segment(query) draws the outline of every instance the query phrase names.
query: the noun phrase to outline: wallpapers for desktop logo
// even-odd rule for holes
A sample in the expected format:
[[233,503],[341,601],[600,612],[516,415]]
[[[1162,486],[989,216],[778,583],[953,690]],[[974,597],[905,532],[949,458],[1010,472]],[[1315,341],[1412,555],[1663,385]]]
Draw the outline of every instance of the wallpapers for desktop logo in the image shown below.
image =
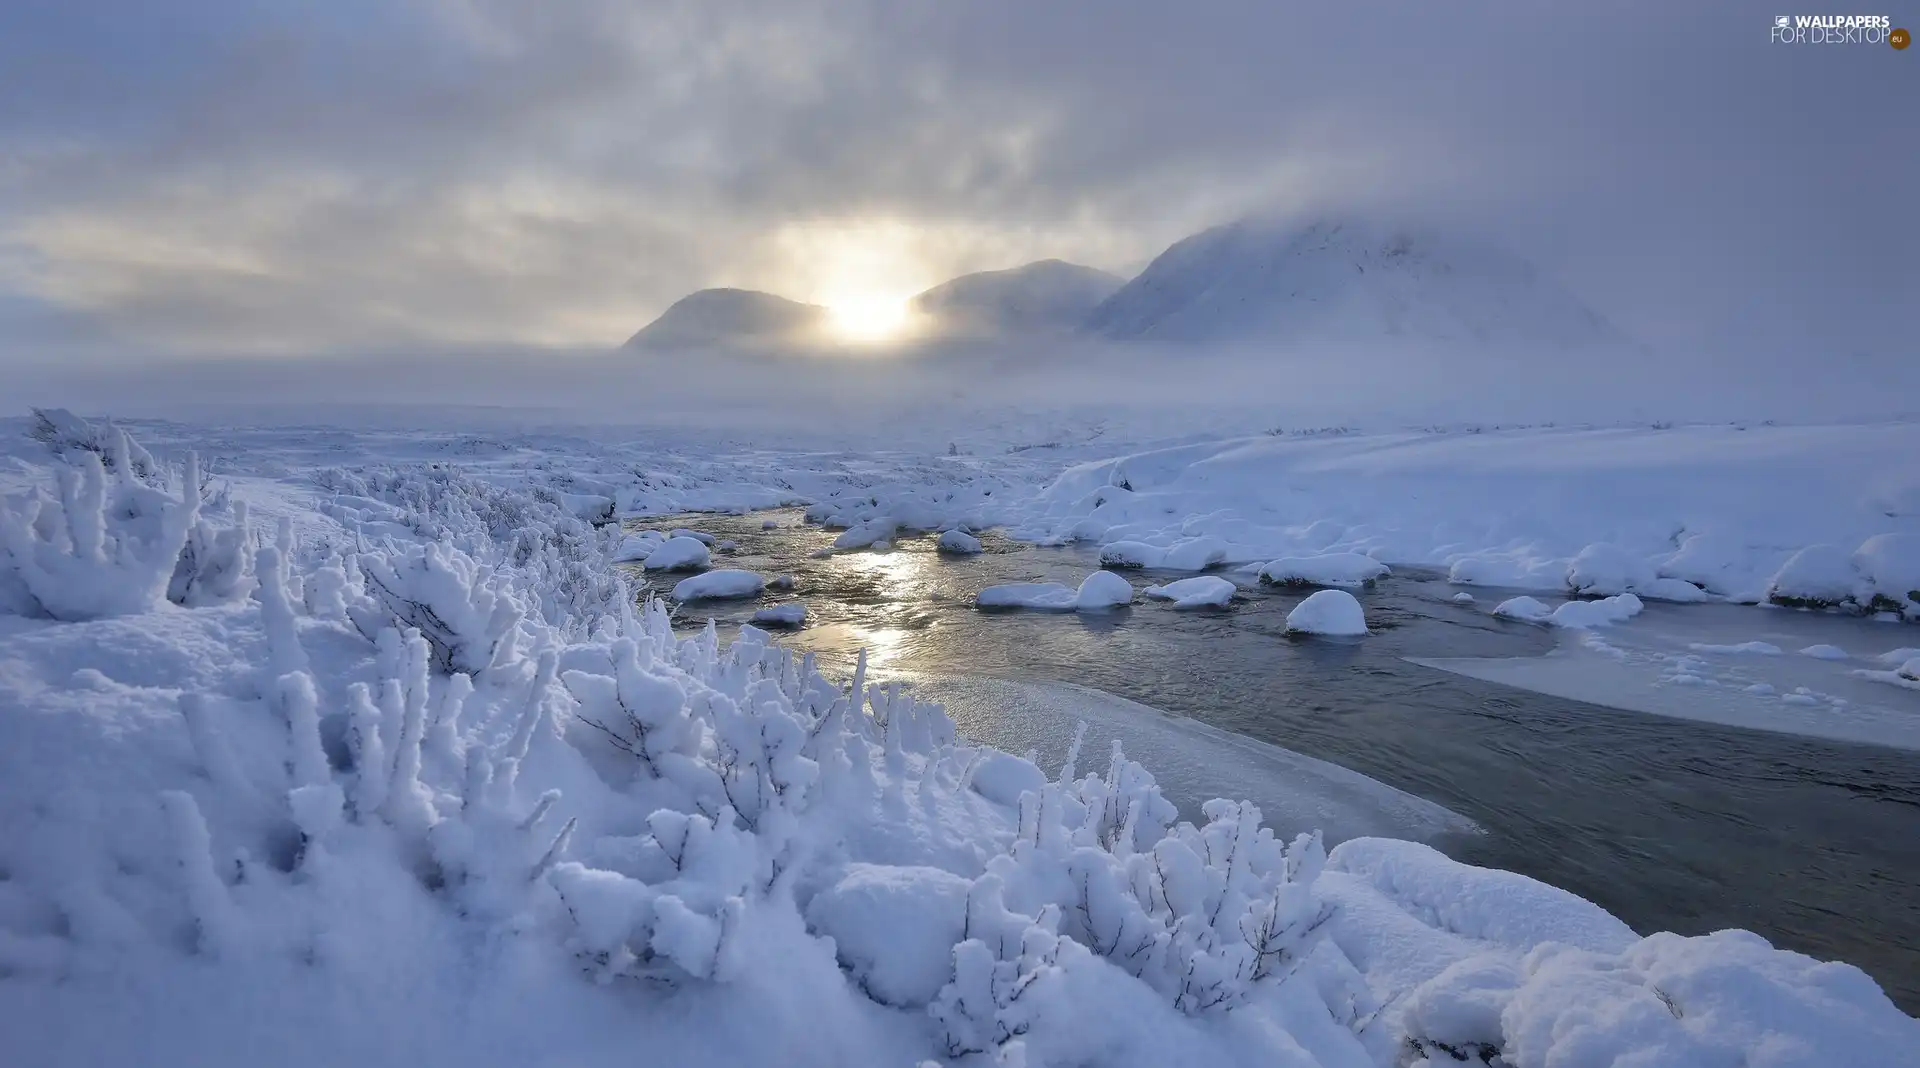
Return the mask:
[[1885,44],[1902,51],[1910,44],[1911,36],[1907,29],[1893,27],[1890,15],[1785,15],[1774,17],[1771,33],[1771,42],[1791,44]]

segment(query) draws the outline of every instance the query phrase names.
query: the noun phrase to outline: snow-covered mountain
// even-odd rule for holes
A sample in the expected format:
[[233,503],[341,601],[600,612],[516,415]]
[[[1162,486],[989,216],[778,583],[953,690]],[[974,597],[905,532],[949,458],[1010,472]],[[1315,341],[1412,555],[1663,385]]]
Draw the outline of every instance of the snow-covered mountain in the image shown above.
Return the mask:
[[819,327],[828,312],[821,306],[794,301],[762,291],[727,288],[700,289],[678,301],[626,342],[629,348],[693,347],[734,343],[775,342],[796,338]]
[[1147,340],[1178,344],[1363,340],[1479,345],[1624,346],[1628,341],[1598,313],[1526,261],[1497,248],[1430,229],[1337,218],[1300,224],[1249,218],[1210,229],[1178,241],[1090,313],[1087,332],[1109,340]]
[[1094,308],[1125,284],[1122,278],[1096,269],[1049,258],[1015,268],[966,274],[927,290],[912,299],[913,311],[933,321],[942,332],[978,335],[1016,335],[1067,332],[1080,327]]

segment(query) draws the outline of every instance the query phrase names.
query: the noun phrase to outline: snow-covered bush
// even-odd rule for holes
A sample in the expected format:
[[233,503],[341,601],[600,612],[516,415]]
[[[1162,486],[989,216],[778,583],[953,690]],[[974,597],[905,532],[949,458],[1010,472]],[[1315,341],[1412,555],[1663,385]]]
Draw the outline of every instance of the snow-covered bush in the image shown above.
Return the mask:
[[328,469],[315,475],[315,484],[332,495],[320,509],[369,542],[379,542],[391,537],[445,542],[509,578],[526,609],[571,638],[585,637],[604,619],[619,614],[628,597],[622,576],[611,565],[623,540],[617,525],[595,525],[575,513],[558,492],[539,487],[529,490],[502,487],[438,464],[412,468]]
[[232,503],[233,524],[218,528],[200,516],[189,531],[168,585],[167,599],[176,604],[192,607],[228,602],[244,597],[251,592],[255,584],[253,568],[257,547],[248,524],[248,511],[245,501]]
[[57,497],[37,490],[25,498],[8,501],[0,511],[0,569],[10,577],[0,588],[0,596],[16,602],[13,610],[63,620],[81,620],[145,612],[163,603],[198,515],[198,463],[189,457],[178,497],[134,477],[126,435],[116,432],[116,475],[110,477],[99,452],[80,450],[71,464],[56,467]]
[[[991,861],[974,890],[997,916],[1004,904],[1020,914],[1022,938],[1036,930],[1065,937],[1148,984],[1183,1014],[1197,1015],[1230,1010],[1244,1004],[1260,983],[1282,981],[1305,956],[1330,913],[1313,888],[1326,856],[1318,835],[1302,835],[1289,845],[1261,826],[1259,809],[1249,802],[1213,801],[1204,806],[1206,826],[1170,825],[1177,815],[1145,768],[1127,759],[1115,742],[1105,775],[1072,780],[1080,739],[1077,735],[1059,782],[1021,797],[1020,831],[1010,852]],[[982,970],[980,951],[955,952],[955,983],[959,991],[979,979],[963,969]]]
[[[129,476],[148,485],[163,487],[167,481],[167,473],[154,457],[121,428],[110,422],[97,426],[65,409],[35,409],[28,435],[46,445],[57,457],[69,463],[78,463],[86,453],[97,457],[110,473]],[[196,493],[200,487],[196,484],[192,488]]]
[[526,612],[501,575],[458,549],[443,544],[425,544],[394,552],[370,552],[355,557],[356,568],[364,578],[366,596],[348,608],[349,618],[370,640],[389,627],[418,630],[431,647],[434,668],[442,673],[480,674],[513,658],[519,625]]

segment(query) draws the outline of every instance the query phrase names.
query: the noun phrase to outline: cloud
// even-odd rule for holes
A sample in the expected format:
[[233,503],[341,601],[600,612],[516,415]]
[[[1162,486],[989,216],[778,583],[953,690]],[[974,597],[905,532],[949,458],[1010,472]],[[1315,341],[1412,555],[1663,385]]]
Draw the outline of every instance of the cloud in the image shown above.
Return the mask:
[[1920,150],[1890,109],[1911,87],[1913,57],[1890,50],[1770,46],[1767,18],[1742,5],[1335,4],[820,0],[777,3],[455,0],[289,5],[98,0],[83,6],[26,0],[0,17],[0,290],[95,322],[129,350],[293,351],[454,344],[611,345],[691,288],[717,283],[768,288],[811,300],[852,285],[913,286],[1048,255],[1128,270],[1191,229],[1261,205],[1308,212],[1330,204],[1435,216],[1489,232],[1542,260],[1636,332],[1669,346],[1899,347],[1901,304],[1920,294],[1907,190],[1920,186]]

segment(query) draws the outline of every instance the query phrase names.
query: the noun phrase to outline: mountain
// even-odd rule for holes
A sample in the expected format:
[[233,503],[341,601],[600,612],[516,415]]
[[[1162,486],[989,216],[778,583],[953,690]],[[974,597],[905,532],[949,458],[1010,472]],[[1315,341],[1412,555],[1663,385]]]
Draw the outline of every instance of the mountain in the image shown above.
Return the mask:
[[914,312],[933,320],[940,332],[975,335],[1012,335],[1070,332],[1083,324],[1094,308],[1120,288],[1124,280],[1106,272],[1052,258],[1015,268],[966,274],[922,292],[910,301]]
[[635,348],[694,347],[735,343],[776,342],[799,338],[819,328],[827,315],[827,309],[755,290],[719,288],[699,290],[677,301],[651,323],[636,333],[626,344]]
[[1345,219],[1326,219],[1304,224],[1245,219],[1198,233],[1174,244],[1091,312],[1084,327],[1092,335],[1111,340],[1144,340],[1181,344],[1369,340],[1489,346],[1616,346],[1631,344],[1602,317],[1526,261],[1497,248],[1430,229]]

